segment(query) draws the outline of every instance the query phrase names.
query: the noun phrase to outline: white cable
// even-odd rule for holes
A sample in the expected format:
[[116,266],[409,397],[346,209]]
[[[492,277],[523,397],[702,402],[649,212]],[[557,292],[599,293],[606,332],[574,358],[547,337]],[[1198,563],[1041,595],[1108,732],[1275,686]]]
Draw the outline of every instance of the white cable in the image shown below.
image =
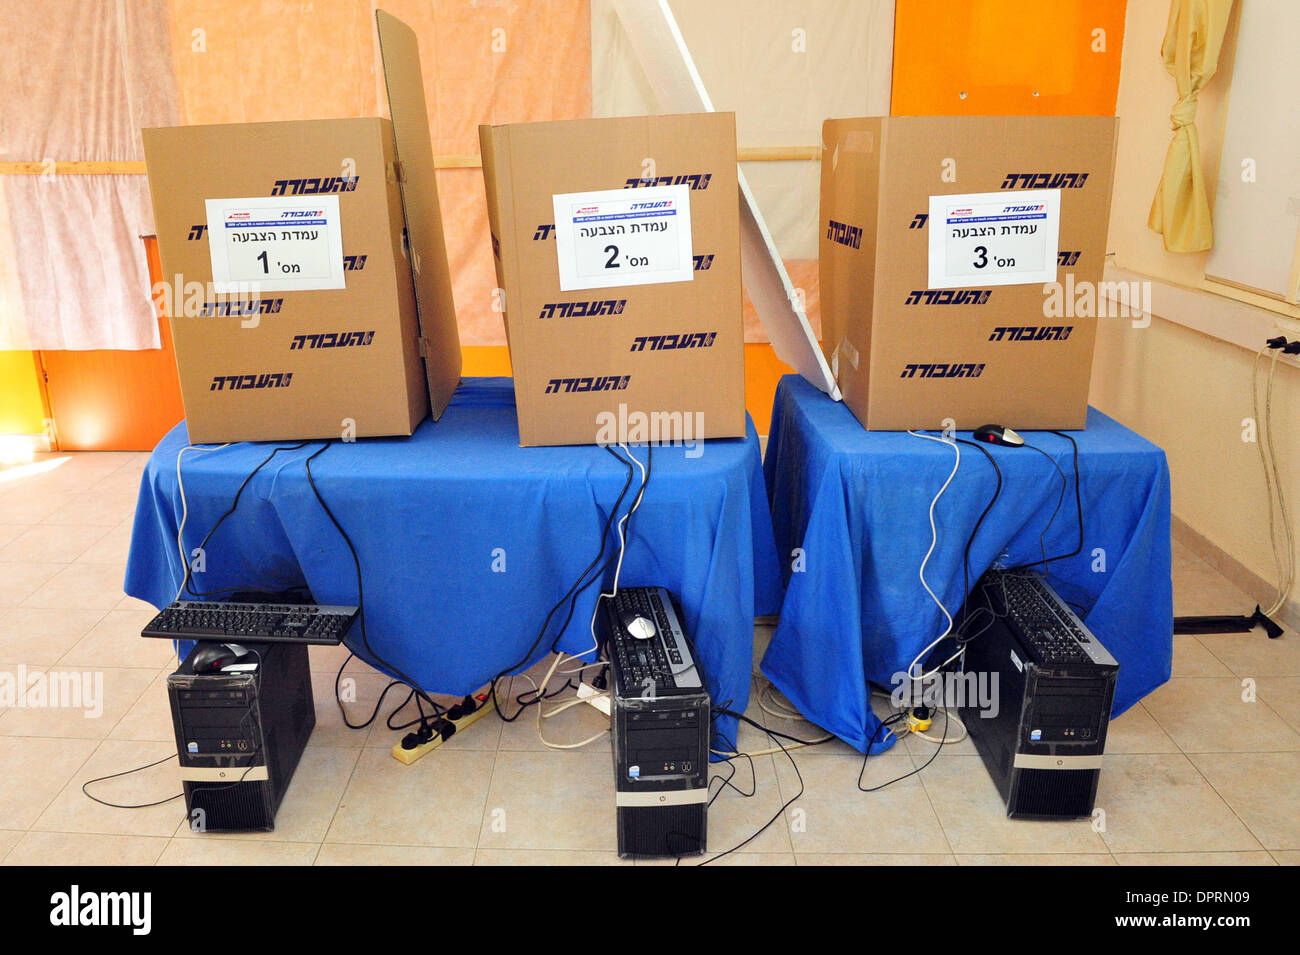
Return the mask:
[[[541,725],[546,690],[559,665],[565,657],[565,653],[556,653],[551,665],[540,685],[534,683],[537,695],[535,704],[537,708],[536,731],[539,739],[547,748],[559,750],[569,750],[582,748],[602,738],[611,731],[606,727],[599,732],[581,741],[572,743],[553,743],[545,738]],[[575,699],[559,705],[545,716],[549,718],[579,702],[586,703],[587,699]],[[589,699],[593,699],[609,694],[600,694]],[[521,675],[533,682],[526,673]]]
[[928,514],[932,540],[918,571],[918,576],[923,587],[940,610],[946,621],[946,626],[942,633],[919,653],[908,666],[906,671],[912,682],[919,682],[938,672],[945,666],[957,659],[964,653],[964,647],[959,648],[953,656],[926,673],[915,675],[914,670],[932,650],[951,634],[953,623],[952,616],[925,579],[925,568],[937,545],[937,530],[934,515],[936,505],[959,471],[961,452],[956,442],[946,437],[939,437],[910,430],[908,434],[952,447],[955,456],[952,470],[930,504]]
[[628,511],[618,522],[619,550],[612,591],[608,593],[598,593],[590,623],[590,631],[593,643],[591,647],[574,656],[580,658],[599,650],[599,640],[596,634],[596,621],[602,599],[611,599],[617,595],[623,560],[626,549],[625,531],[628,520],[639,507],[648,481],[648,476],[645,466],[634,456],[626,445],[620,442],[618,446],[627,454],[628,459],[640,469],[642,476],[641,485]]
[[[1264,475],[1270,540],[1277,578],[1277,598],[1265,614],[1272,616],[1283,606],[1294,582],[1295,572],[1294,548],[1289,515],[1287,511],[1272,438],[1272,388],[1280,349],[1274,349],[1266,389],[1264,412],[1260,412],[1260,359],[1268,348],[1265,344],[1256,354],[1252,370],[1252,408],[1256,425],[1256,443]],[[1287,552],[1284,560],[1278,536],[1277,510],[1281,510]],[[1275,510],[1275,490],[1278,504]]]
[[1266,391],[1265,408],[1267,449],[1273,472],[1273,483],[1276,490],[1278,506],[1282,520],[1284,533],[1285,555],[1284,563],[1286,570],[1276,603],[1266,613],[1271,616],[1279,611],[1285,604],[1295,581],[1295,556],[1293,532],[1289,510],[1286,503],[1284,486],[1278,466],[1273,434],[1273,421],[1272,404],[1275,376],[1280,350],[1275,349],[1272,357]]
[[177,533],[177,546],[185,572],[180,589],[177,594],[176,600],[180,600],[186,582],[191,574],[189,558],[185,551],[183,543],[183,532],[186,524],[188,513],[187,503],[184,491],[181,466],[183,453],[191,450],[205,452],[219,450],[231,446],[227,443],[217,446],[204,447],[191,444],[181,448],[177,453],[176,466],[178,493],[182,507],[182,512]]

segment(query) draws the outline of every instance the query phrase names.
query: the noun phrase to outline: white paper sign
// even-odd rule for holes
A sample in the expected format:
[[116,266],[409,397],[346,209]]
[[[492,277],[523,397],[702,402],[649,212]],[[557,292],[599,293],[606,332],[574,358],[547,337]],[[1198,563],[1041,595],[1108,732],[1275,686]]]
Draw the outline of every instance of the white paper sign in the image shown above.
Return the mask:
[[1056,282],[1060,216],[1060,189],[931,196],[929,214],[929,288],[983,287]]
[[693,281],[694,270],[688,185],[673,185],[553,195],[560,288],[565,291],[675,282]]
[[288,291],[345,288],[338,195],[325,196],[206,199],[209,245],[215,292],[244,292],[251,284],[265,291]]

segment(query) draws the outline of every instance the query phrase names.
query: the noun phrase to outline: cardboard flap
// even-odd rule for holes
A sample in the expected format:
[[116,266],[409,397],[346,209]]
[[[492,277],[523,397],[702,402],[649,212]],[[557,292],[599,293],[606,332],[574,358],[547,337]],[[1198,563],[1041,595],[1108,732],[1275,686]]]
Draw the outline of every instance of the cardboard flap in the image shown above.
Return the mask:
[[396,175],[400,185],[407,229],[409,261],[412,270],[422,342],[428,343],[424,351],[432,417],[438,420],[459,383],[461,360],[456,314],[437,189],[436,176],[416,35],[406,24],[381,9],[376,11],[376,21],[397,159]]
[[[806,380],[838,401],[842,397],[780,256],[774,240],[744,176],[738,168],[743,281],[761,323],[778,357],[798,371]],[[667,0],[614,0],[614,5],[662,111],[671,113],[714,112],[714,107]]]

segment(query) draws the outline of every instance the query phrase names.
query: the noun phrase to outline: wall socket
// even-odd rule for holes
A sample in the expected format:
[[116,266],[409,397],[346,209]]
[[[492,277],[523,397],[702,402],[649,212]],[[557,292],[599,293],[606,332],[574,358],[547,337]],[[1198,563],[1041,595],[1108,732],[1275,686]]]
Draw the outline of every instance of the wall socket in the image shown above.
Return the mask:
[[1275,325],[1278,331],[1285,336],[1291,341],[1300,340],[1300,318],[1293,318],[1282,316],[1275,316]]

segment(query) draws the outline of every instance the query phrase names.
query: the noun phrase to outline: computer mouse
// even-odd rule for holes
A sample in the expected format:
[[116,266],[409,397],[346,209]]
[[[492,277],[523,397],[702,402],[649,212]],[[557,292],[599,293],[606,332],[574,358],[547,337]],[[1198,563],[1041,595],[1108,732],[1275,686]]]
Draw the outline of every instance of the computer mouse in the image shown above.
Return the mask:
[[205,643],[195,654],[192,666],[195,673],[208,673],[221,671],[224,667],[237,663],[248,655],[248,651],[239,646],[217,643]]
[[979,427],[973,433],[973,438],[977,441],[1011,447],[1020,447],[1024,445],[1024,440],[1018,433],[1011,429],[997,424],[987,424]]
[[628,611],[623,614],[620,619],[624,631],[636,639],[642,640],[651,638],[656,634],[655,624],[648,618],[634,612]]

